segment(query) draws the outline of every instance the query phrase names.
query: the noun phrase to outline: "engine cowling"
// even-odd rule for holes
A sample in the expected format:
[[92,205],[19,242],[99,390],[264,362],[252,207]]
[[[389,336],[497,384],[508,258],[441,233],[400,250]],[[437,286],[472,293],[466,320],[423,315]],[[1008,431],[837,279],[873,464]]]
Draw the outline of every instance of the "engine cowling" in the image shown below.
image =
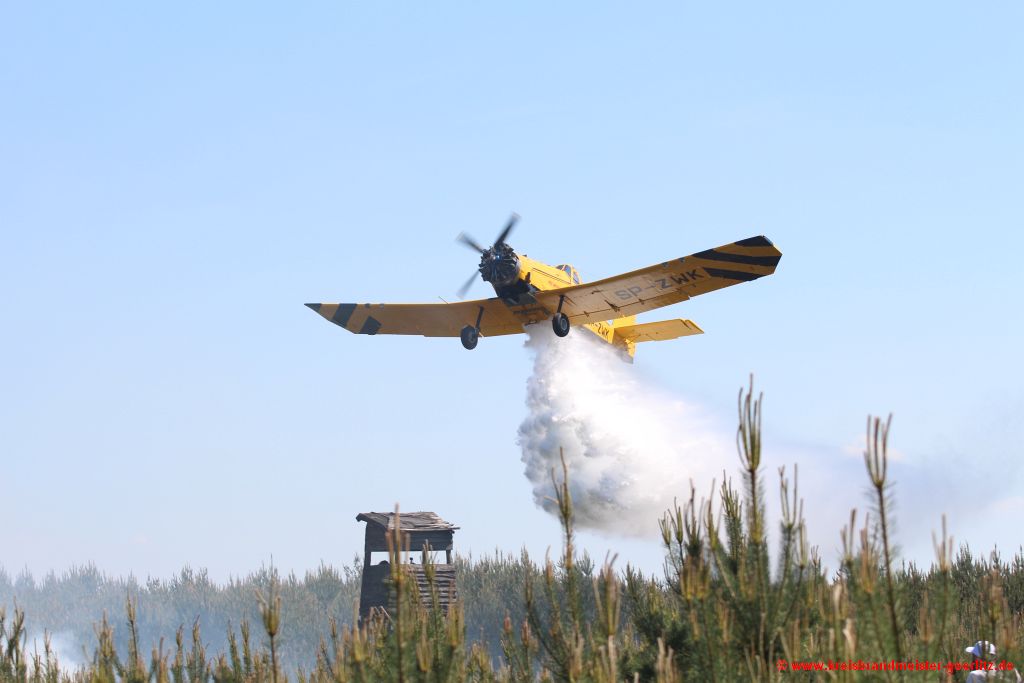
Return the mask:
[[520,272],[520,263],[518,257],[510,246],[506,244],[501,244],[486,250],[482,255],[479,270],[484,281],[493,285],[496,290],[513,285],[518,281]]

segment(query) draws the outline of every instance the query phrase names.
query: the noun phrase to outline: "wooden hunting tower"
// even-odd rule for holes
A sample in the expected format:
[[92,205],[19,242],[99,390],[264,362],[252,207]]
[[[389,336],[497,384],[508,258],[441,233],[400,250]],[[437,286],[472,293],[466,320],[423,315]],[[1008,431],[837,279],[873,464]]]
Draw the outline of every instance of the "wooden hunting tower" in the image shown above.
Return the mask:
[[[426,552],[445,552],[444,564],[434,560],[435,582],[442,610],[447,613],[449,604],[456,596],[455,569],[452,563],[453,539],[454,531],[459,528],[443,520],[435,512],[410,512],[397,514],[398,528],[402,541],[402,558],[409,551],[410,562],[401,564],[415,581],[419,591],[421,603],[428,607],[431,601],[430,590],[423,568],[423,560]],[[390,606],[390,580],[392,568],[389,559],[383,558],[375,564],[372,557],[373,553],[389,553],[389,539],[396,530],[396,513],[367,512],[358,514],[355,520],[366,522],[363,571],[359,610],[360,619],[367,618],[373,609],[388,610]],[[421,563],[415,564],[415,553],[419,553]]]

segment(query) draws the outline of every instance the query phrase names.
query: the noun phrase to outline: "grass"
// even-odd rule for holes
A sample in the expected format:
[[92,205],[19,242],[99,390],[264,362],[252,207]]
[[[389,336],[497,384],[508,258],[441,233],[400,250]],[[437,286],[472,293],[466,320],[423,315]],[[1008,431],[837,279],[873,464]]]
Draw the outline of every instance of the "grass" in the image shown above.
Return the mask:
[[[19,605],[0,614],[0,681],[147,681],[180,683],[202,681],[538,681],[619,681],[964,680],[966,672],[832,671],[826,673],[779,671],[778,661],[964,661],[963,647],[981,639],[995,643],[1001,660],[1018,661],[1024,653],[1024,556],[975,558],[965,546],[957,552],[944,530],[934,539],[935,559],[927,570],[897,563],[892,539],[892,510],[887,469],[889,420],[869,419],[864,459],[874,504],[859,524],[856,512],[841,533],[843,548],[838,571],[829,575],[807,542],[796,476],[779,471],[778,492],[782,502],[777,548],[769,549],[761,449],[761,402],[751,387],[739,393],[737,438],[741,483],[722,482],[713,500],[698,500],[694,491],[660,520],[667,567],[664,577],[644,576],[627,565],[618,571],[611,561],[600,566],[575,552],[568,468],[551,476],[564,536],[562,554],[538,565],[528,555],[456,559],[460,601],[445,615],[434,605],[422,605],[404,572],[394,572],[392,610],[358,625],[353,619],[359,587],[359,562],[340,569],[322,566],[301,578],[267,569],[220,587],[202,573],[186,570],[169,582],[112,579],[87,566],[37,582],[25,574],[13,580],[0,571],[0,604]],[[62,666],[49,637],[37,644],[26,637],[26,613],[56,633],[95,643],[77,666]],[[404,559],[402,537],[391,538],[393,568]],[[125,615],[113,624],[107,614]]]

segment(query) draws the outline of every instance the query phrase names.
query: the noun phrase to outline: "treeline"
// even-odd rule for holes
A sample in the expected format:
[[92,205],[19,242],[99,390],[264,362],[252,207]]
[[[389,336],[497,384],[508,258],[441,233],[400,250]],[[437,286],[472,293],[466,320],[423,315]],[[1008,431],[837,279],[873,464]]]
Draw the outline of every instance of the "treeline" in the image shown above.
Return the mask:
[[[419,603],[417,588],[402,571],[393,571],[393,608],[359,626],[351,623],[359,586],[359,564],[339,569],[323,566],[301,578],[263,571],[219,587],[202,573],[186,570],[169,582],[110,579],[88,567],[35,581],[0,574],[0,601],[19,604],[0,621],[0,680],[60,681],[65,680],[185,682],[210,681],[558,681],[911,680],[965,680],[968,671],[951,671],[953,664],[971,660],[963,648],[983,639],[996,647],[995,661],[1019,662],[1024,656],[1024,555],[975,557],[964,547],[956,552],[945,533],[935,539],[935,561],[926,571],[895,560],[888,478],[888,424],[870,420],[864,461],[875,505],[840,531],[843,543],[838,570],[828,573],[806,541],[802,506],[794,483],[780,473],[777,492],[782,501],[778,548],[769,552],[761,453],[760,401],[751,392],[740,393],[738,437],[741,471],[739,488],[723,482],[713,501],[698,500],[692,491],[685,503],[668,512],[660,524],[668,568],[664,577],[646,577],[628,568],[600,567],[575,553],[568,470],[553,478],[564,535],[562,556],[539,566],[527,557],[501,556],[458,563],[459,604],[447,614]],[[92,644],[79,670],[62,669],[44,644],[36,653],[25,638],[25,625],[70,633]],[[826,674],[793,670],[792,662],[876,663],[941,662],[947,670],[930,674],[836,668]]]
[[14,580],[0,569],[0,606],[6,606],[7,615],[12,615],[15,606],[25,613],[25,629],[42,645],[43,632],[49,632],[61,657],[76,662],[89,660],[82,647],[90,654],[97,641],[96,629],[105,614],[113,628],[116,647],[123,651],[129,643],[125,624],[126,600],[135,603],[139,642],[158,646],[162,638],[168,648],[180,626],[190,633],[194,623],[200,626],[203,644],[212,651],[226,651],[228,628],[238,629],[242,622],[258,623],[258,595],[266,593],[275,580],[282,599],[282,652],[286,659],[300,664],[312,661],[319,638],[328,631],[332,616],[342,623],[349,623],[359,595],[359,576],[354,567],[321,566],[300,578],[294,575],[278,577],[272,569],[264,568],[244,578],[221,584],[213,582],[205,571],[186,568],[169,580],[140,581],[106,576],[93,566],[77,567],[58,575],[50,574],[37,581],[24,572]]
[[[193,626],[198,624],[205,649],[212,652],[227,652],[229,630],[238,631],[243,621],[256,625],[260,619],[258,596],[267,594],[273,584],[282,601],[279,646],[283,662],[290,669],[314,666],[320,639],[328,636],[333,620],[339,627],[351,625],[356,618],[363,562],[357,556],[351,565],[339,567],[324,564],[300,577],[292,573],[282,577],[272,568],[265,567],[245,577],[219,584],[211,580],[205,571],[186,568],[169,580],[110,577],[89,564],[37,579],[25,571],[14,578],[0,567],[0,608],[12,617],[16,608],[25,614],[24,630],[30,651],[34,642],[41,648],[43,632],[50,634],[52,647],[65,660],[76,663],[88,661],[97,642],[97,628],[106,614],[112,628],[115,645],[120,652],[128,648],[129,634],[126,625],[126,601],[133,601],[138,639],[141,644],[172,646],[177,630],[182,626],[188,639]],[[524,579],[537,571],[528,557],[497,554],[469,561],[456,555],[457,586],[465,612],[468,636],[487,644],[492,655],[500,657],[500,634],[506,614],[517,621],[523,618]],[[584,557],[586,572],[592,571],[593,563]]]

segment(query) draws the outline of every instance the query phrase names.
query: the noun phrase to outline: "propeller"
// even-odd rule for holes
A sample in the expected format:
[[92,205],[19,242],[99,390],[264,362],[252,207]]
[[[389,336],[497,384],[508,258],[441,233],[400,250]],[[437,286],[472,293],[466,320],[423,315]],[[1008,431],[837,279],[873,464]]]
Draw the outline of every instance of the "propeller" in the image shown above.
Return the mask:
[[[456,241],[486,257],[487,254],[496,254],[505,241],[520,217],[517,213],[513,212],[508,222],[499,234],[492,246],[486,249],[467,234],[461,233],[457,236]],[[458,291],[459,298],[463,298],[473,283],[479,272],[479,268],[466,282]]]
[[513,212],[508,223],[495,241],[493,247],[497,247],[503,244],[516,223],[519,219],[519,215],[517,213]]
[[464,233],[460,233],[456,240],[483,255],[485,249],[469,236]]
[[473,284],[479,274],[478,272],[474,272],[470,277],[458,290],[457,294],[460,299],[463,299],[470,288]]

